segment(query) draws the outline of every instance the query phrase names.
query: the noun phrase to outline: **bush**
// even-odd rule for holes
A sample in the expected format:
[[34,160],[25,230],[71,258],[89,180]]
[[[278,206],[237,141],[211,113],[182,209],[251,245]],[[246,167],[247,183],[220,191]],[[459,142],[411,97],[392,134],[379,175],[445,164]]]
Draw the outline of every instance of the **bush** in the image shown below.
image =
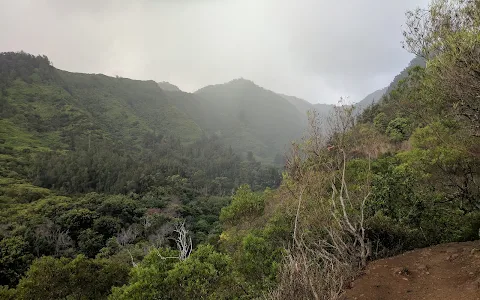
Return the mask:
[[43,257],[34,261],[26,275],[20,282],[17,288],[18,299],[75,299],[105,299],[110,292],[112,286],[118,286],[123,284],[127,281],[129,269],[129,265],[116,263],[103,259],[89,259],[82,255],[78,255],[75,259],[64,258],[58,259],[51,257]]
[[389,122],[385,132],[389,136],[391,140],[395,142],[399,142],[405,140],[409,137],[411,133],[410,122],[408,119],[399,117]]
[[228,223],[237,222],[244,218],[249,218],[261,215],[263,213],[264,205],[264,196],[260,193],[252,192],[248,185],[242,185],[236,192],[232,199],[232,201],[230,205],[222,209],[220,215],[220,221],[224,223]]

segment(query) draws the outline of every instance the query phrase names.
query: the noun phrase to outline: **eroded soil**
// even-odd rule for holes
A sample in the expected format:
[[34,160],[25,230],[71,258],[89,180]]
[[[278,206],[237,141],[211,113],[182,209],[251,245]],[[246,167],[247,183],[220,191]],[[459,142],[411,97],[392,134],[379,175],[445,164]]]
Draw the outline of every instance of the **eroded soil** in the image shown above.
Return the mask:
[[398,256],[371,262],[367,267],[363,275],[353,282],[342,298],[344,300],[389,300],[393,299],[406,300],[434,299],[443,300],[480,300],[480,241],[473,242],[445,244],[411,251]]

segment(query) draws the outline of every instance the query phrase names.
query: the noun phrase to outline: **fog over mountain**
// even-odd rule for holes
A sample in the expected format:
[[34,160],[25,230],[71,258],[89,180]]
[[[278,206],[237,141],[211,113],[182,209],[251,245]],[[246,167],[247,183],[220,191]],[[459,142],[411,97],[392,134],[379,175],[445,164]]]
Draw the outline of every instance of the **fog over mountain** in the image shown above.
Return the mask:
[[301,0],[297,1],[271,0],[218,1],[214,0],[182,1],[164,0],[122,1],[71,1],[49,0],[38,1],[18,0],[1,0],[0,27],[9,29],[0,32],[0,51],[23,51],[50,56],[57,68],[89,73],[100,73],[144,80],[167,81],[185,91],[192,92],[205,86],[229,81],[240,77],[247,78],[270,90],[302,98],[314,103],[336,103],[340,96],[349,96],[353,102],[359,101],[371,92],[387,86],[412,58],[399,44],[405,11],[417,5],[425,6],[426,1],[403,0],[385,1],[381,0],[349,1]]

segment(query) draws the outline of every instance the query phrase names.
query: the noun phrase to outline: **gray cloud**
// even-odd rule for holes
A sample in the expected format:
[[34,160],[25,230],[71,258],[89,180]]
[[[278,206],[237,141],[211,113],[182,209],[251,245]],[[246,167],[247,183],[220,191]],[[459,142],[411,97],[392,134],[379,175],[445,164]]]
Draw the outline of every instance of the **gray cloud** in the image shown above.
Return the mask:
[[400,47],[402,26],[405,10],[427,5],[427,0],[328,0],[196,0],[145,0],[141,1],[115,0],[98,1],[42,0],[0,0],[0,51],[15,51],[22,50],[35,54],[47,54],[57,68],[80,72],[95,73],[171,82],[188,91],[193,91],[206,85],[225,82],[238,77],[248,78],[269,89],[301,97],[312,102],[335,103],[340,96],[350,96],[353,101],[359,100],[368,93],[388,85],[395,75],[413,58]]

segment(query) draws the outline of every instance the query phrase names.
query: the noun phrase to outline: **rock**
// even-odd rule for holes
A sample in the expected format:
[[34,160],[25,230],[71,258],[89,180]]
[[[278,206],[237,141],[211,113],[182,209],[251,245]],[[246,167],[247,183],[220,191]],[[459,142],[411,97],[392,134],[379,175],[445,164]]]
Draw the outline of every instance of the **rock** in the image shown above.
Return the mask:
[[417,266],[417,270],[422,271],[420,272],[425,272],[429,270],[429,266],[427,265],[421,264]]
[[394,275],[398,275],[402,273],[403,268],[401,267],[397,267],[392,269]]
[[456,254],[450,254],[452,255],[448,256],[446,260],[449,261],[453,261],[458,258],[459,255],[455,253]]
[[480,278],[475,281],[473,283],[472,281],[471,288],[475,290],[475,289],[479,289],[480,291]]

